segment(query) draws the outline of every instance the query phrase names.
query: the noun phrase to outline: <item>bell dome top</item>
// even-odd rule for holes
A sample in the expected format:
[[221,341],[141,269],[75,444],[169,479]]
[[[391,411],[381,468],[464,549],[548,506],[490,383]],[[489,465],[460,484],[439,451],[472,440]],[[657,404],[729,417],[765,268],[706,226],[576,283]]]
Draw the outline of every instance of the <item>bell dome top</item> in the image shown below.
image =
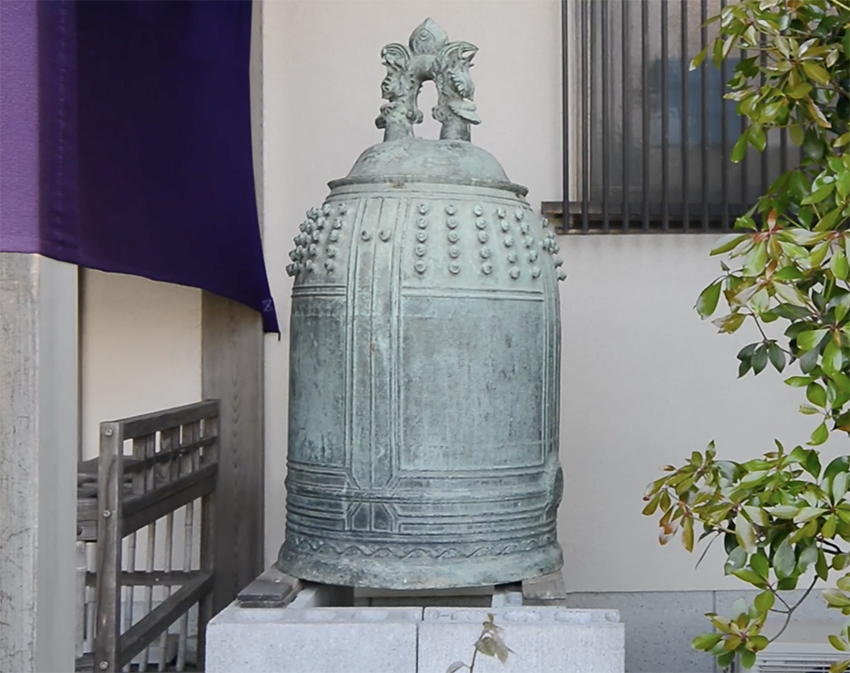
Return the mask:
[[[412,32],[407,46],[397,43],[387,44],[380,53],[387,72],[381,84],[382,95],[385,100],[375,124],[384,130],[384,141],[367,149],[358,159],[346,178],[329,182],[331,188],[357,183],[388,182],[400,186],[408,182],[428,182],[488,187],[507,190],[521,196],[527,194],[527,188],[510,182],[498,161],[488,152],[470,143],[470,125],[481,123],[473,100],[475,88],[469,71],[478,48],[467,41],[449,42],[446,33],[429,17]],[[414,138],[413,125],[422,122],[423,115],[418,106],[419,92],[424,81],[434,81],[439,96],[431,114],[441,125],[440,140]]]

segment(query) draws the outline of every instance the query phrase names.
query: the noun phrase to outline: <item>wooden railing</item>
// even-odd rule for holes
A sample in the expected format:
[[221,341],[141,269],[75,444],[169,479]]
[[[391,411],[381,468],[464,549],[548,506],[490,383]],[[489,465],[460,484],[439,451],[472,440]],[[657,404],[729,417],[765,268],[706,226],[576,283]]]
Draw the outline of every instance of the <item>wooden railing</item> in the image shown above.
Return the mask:
[[[77,670],[130,671],[131,661],[143,672],[155,662],[157,670],[186,670],[191,608],[197,604],[193,669],[202,670],[205,625],[212,616],[212,603],[215,500],[219,438],[219,402],[213,400],[121,420],[101,423],[99,458],[81,463],[78,474],[78,621]],[[177,634],[170,634],[175,623]]]

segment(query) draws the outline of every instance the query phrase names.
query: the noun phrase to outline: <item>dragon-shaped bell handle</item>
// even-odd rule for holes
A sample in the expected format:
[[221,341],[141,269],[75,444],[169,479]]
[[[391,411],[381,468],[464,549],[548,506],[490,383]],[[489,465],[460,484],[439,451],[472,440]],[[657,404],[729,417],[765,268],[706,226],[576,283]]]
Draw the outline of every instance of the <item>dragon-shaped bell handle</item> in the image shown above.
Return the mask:
[[375,126],[384,129],[384,141],[396,140],[414,136],[413,125],[422,122],[423,116],[418,107],[418,98],[423,82],[434,80],[439,98],[431,113],[441,125],[440,139],[470,141],[470,125],[480,123],[473,100],[474,85],[469,72],[477,47],[467,42],[449,42],[446,34],[430,17],[411,33],[408,47],[397,43],[386,44],[381,53],[387,73],[381,85],[382,95],[388,102],[383,104]]

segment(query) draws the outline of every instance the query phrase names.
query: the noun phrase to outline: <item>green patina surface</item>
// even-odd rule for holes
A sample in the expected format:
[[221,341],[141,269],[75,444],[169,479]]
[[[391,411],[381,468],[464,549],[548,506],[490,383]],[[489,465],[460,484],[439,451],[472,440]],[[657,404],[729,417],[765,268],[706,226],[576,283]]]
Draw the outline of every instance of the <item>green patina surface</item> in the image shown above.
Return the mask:
[[[279,569],[300,578],[332,584],[401,589],[444,588],[509,582],[553,572],[563,564],[556,536],[556,517],[563,481],[558,456],[560,325],[557,281],[562,278],[554,234],[524,199],[526,188],[511,183],[494,157],[469,142],[469,125],[478,122],[468,66],[477,49],[467,42],[453,42],[429,19],[413,32],[409,46],[389,45],[381,52],[388,72],[381,89],[386,100],[376,124],[385,130],[385,141],[365,151],[346,178],[334,181],[325,203],[307,212],[287,269],[294,280],[291,320],[289,440],[286,539],[279,553]],[[440,140],[413,138],[412,125],[422,119],[415,100],[423,80],[435,80],[439,93],[433,116],[443,124]]]

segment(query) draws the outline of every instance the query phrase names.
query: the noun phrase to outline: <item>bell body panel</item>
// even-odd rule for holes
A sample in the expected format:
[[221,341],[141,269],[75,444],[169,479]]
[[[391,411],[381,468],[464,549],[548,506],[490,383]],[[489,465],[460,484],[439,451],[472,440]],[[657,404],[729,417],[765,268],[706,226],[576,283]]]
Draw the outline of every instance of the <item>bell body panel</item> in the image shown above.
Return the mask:
[[523,189],[506,181],[490,180],[497,187],[398,178],[338,180],[326,202],[304,222],[292,263],[296,277],[291,316],[289,442],[287,489],[287,534],[277,565],[294,576],[330,584],[401,589],[442,588],[510,582],[555,571],[563,563],[555,528],[563,481],[558,459],[560,324],[554,237],[521,196]]

